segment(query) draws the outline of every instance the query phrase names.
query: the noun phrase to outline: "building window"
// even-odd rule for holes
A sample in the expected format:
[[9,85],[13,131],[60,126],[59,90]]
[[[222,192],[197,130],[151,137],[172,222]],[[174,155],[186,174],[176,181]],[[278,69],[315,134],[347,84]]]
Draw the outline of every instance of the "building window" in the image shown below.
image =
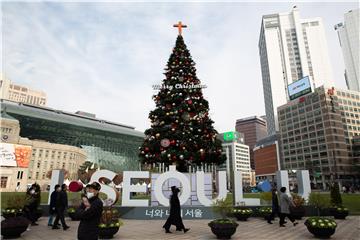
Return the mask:
[[7,184],[8,177],[1,177],[0,189],[1,188],[6,188]]

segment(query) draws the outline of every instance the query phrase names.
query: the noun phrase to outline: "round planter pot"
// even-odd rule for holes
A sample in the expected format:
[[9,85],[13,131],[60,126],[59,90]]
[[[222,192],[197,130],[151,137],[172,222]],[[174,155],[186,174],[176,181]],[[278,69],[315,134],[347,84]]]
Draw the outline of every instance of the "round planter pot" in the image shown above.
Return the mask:
[[23,215],[23,213],[21,212],[12,213],[10,212],[4,212],[3,211],[2,216],[6,219],[13,217],[18,217]]
[[68,216],[70,217],[72,221],[78,221],[80,220],[76,218],[75,213],[76,212],[68,212]]
[[22,226],[17,226],[13,227],[1,228],[1,235],[2,235],[4,239],[10,239],[19,238],[23,232],[25,232],[28,226],[29,225],[24,225]]
[[305,207],[303,206],[299,206],[301,207],[295,207],[290,209],[291,211],[292,216],[296,219],[299,220],[303,219],[301,218],[305,216]]
[[234,213],[234,217],[235,216],[237,220],[242,221],[247,221],[247,219],[252,215],[250,214],[244,214]]
[[219,224],[221,223],[213,223],[208,225],[210,226],[212,232],[216,235],[218,239],[230,239],[232,235],[236,232],[236,227],[237,229],[238,225],[227,223]]
[[329,237],[335,233],[335,229],[331,228],[316,228],[309,226],[307,226],[308,231],[314,235],[315,237],[322,238],[331,238]]
[[346,219],[347,215],[348,217],[349,211],[339,211],[335,208],[331,208],[330,211],[331,215],[334,216],[335,219]]
[[118,232],[119,228],[120,227],[108,227],[104,228],[99,228],[99,238],[102,239],[109,239],[113,238],[114,235]]

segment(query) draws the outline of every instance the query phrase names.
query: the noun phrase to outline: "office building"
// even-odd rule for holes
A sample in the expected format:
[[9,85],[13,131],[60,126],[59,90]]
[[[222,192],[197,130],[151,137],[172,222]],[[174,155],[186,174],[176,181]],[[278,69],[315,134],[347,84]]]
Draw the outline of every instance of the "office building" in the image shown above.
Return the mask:
[[271,14],[262,16],[260,36],[258,45],[260,58],[263,86],[265,107],[267,122],[268,135],[274,135],[278,129],[277,115],[277,108],[289,101],[289,97],[287,89],[288,85],[308,75],[313,89],[325,84],[331,86],[333,81],[332,72],[328,54],[327,43],[321,18],[301,19],[297,7],[294,7],[291,12]]
[[249,146],[244,144],[244,138],[242,134],[238,132],[224,132],[226,133],[219,134],[218,137],[222,142],[223,151],[226,156],[226,160],[225,163],[219,166],[219,170],[226,170],[227,174],[228,182],[228,186],[230,190],[232,188],[231,184],[233,177],[233,171],[242,171],[243,185],[246,186],[250,185],[251,181],[251,172],[250,161]]
[[2,113],[0,121],[1,123],[1,135],[2,135],[0,147],[1,154],[0,159],[1,171],[1,184],[0,191],[26,191],[27,186],[36,182],[45,190],[50,183],[50,177],[49,173],[54,169],[65,169],[67,173],[66,178],[70,180],[78,180],[78,169],[86,160],[86,154],[84,150],[78,147],[61,144],[56,144],[38,140],[30,140],[19,136],[20,130],[20,126],[19,121],[5,113]]
[[250,152],[250,158],[251,168],[255,170],[255,164],[254,160],[253,149],[257,141],[266,137],[267,135],[266,124],[266,120],[260,117],[254,116],[253,117],[249,117],[236,120],[236,125],[235,127],[236,131],[242,133],[244,136],[244,144],[249,146]]
[[125,170],[139,170],[138,152],[144,138],[144,134],[130,126],[87,116],[83,114],[77,114],[45,107],[35,106],[13,102],[5,100],[1,100],[1,111],[4,112],[19,121],[20,125],[20,136],[32,140],[40,140],[52,143],[59,144],[68,145],[81,148],[86,152],[87,160],[93,162],[106,169],[110,169],[115,172],[121,172]]
[[339,40],[343,55],[345,66],[345,78],[348,89],[355,91],[360,91],[360,74],[359,70],[360,66],[359,56],[360,52],[360,46],[359,21],[359,9],[355,9],[345,13],[344,18],[344,22],[339,24],[335,25],[335,30],[337,31]]
[[328,188],[330,180],[339,180],[341,184],[352,184],[357,175],[354,166],[355,160],[353,150],[353,139],[360,134],[360,92],[352,91],[331,88],[322,86],[318,88],[312,93],[308,94],[279,107],[278,110],[279,119],[281,144],[280,151],[283,155],[281,162],[281,168],[289,170],[304,169],[309,169],[313,187],[323,188],[324,189]]
[[254,154],[255,168],[256,180],[257,182],[267,180],[271,182],[275,182],[276,171],[280,170],[280,159],[281,157],[280,152],[280,148],[279,139],[278,135],[272,135],[258,141],[255,146],[253,150]]
[[44,106],[47,104],[47,100],[46,93],[42,91],[35,90],[24,86],[13,83],[8,79],[2,75],[1,74],[0,85],[0,94],[1,94],[0,98],[3,99],[24,103],[32,105]]

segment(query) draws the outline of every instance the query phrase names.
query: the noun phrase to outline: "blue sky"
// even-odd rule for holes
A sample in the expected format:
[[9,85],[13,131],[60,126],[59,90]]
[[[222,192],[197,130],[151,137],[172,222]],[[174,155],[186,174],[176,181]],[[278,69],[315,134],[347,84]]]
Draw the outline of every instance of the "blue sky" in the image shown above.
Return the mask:
[[79,110],[95,113],[97,117],[134,126],[141,131],[149,127],[148,113],[155,107],[151,96],[155,93],[150,86],[160,83],[164,77],[163,72],[177,36],[177,30],[171,26],[181,19],[189,27],[183,31],[184,38],[196,64],[198,78],[209,87],[203,91],[210,105],[210,113],[216,128],[220,132],[234,129],[236,119],[256,115],[265,114],[258,49],[258,40],[262,15],[289,11],[296,4],[302,18],[320,17],[323,19],[336,87],[345,88],[345,82],[343,76],[344,65],[340,46],[333,25],[343,21],[344,13],[359,6],[357,2],[334,3],[252,3],[248,2],[232,3],[131,3],[112,2],[108,3],[73,3],[69,2],[47,3],[40,2],[30,3],[18,3],[4,2],[2,6],[2,72],[14,82],[45,91],[48,96],[48,106],[72,112]]

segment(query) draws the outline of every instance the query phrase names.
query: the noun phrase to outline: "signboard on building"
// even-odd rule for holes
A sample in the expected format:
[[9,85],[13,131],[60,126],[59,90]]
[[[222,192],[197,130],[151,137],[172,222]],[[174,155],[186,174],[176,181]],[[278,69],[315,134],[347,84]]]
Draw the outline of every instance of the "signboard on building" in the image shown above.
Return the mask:
[[18,145],[14,144],[2,143],[0,145],[0,165],[3,166],[18,167],[27,168],[29,165],[30,160],[32,151],[31,146]]
[[238,132],[230,131],[232,132],[225,132],[223,135],[223,140],[226,141],[233,141],[239,138],[240,137]]
[[306,76],[299,80],[288,85],[288,92],[290,100],[293,100],[299,97],[311,92],[312,91],[310,81],[309,76]]

